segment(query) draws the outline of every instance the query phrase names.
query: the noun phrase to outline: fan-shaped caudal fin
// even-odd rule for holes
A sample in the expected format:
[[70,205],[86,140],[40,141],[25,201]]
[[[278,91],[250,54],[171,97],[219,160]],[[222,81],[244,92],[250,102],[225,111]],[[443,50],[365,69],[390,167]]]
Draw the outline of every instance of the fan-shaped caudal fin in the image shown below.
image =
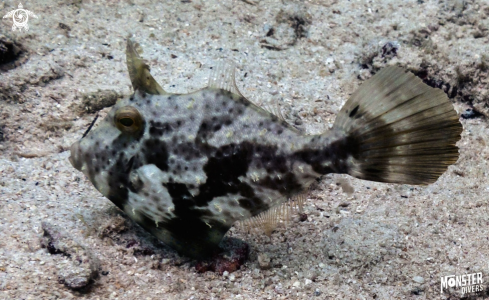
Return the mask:
[[162,87],[157,83],[150,73],[150,68],[148,64],[142,59],[136,49],[140,46],[129,39],[127,40],[126,55],[126,61],[128,70],[130,77],[131,82],[135,91],[139,90],[146,93],[156,95],[163,95],[168,93],[164,91]]
[[346,134],[351,155],[348,161],[348,173],[355,177],[372,181],[411,184],[427,184],[435,182],[459,156],[458,149],[455,144],[459,141],[462,128],[452,104],[443,91],[428,86],[411,73],[397,67],[387,67],[363,84],[346,103],[337,117],[333,128]]

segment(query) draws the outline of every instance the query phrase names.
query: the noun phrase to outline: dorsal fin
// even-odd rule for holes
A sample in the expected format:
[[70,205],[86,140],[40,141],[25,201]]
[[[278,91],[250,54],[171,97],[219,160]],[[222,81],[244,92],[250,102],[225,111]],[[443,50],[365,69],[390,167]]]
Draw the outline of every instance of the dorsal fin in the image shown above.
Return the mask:
[[[239,90],[236,84],[235,76],[235,72],[236,66],[234,62],[227,60],[223,60],[214,68],[209,78],[208,87],[214,88],[223,89],[238,95],[244,97]],[[257,103],[248,99],[247,100],[271,114],[275,116],[280,120],[288,123],[283,114],[278,103],[279,102],[274,101],[270,104],[260,105]]]
[[127,40],[126,55],[126,61],[128,70],[133,87],[135,91],[139,90],[146,93],[156,95],[161,95],[168,94],[155,80],[150,73],[150,68],[148,64],[142,59],[136,49],[139,48],[139,44],[133,42],[133,41],[129,39]]
[[234,62],[226,60],[219,63],[213,70],[209,78],[208,87],[214,88],[223,89],[243,97],[236,84],[235,77],[235,71],[236,67]]

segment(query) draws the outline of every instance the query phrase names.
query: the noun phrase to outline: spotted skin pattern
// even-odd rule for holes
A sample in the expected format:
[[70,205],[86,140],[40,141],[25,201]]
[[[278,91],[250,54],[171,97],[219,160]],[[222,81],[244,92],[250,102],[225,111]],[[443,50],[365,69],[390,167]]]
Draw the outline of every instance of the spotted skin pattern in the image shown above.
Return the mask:
[[[314,136],[303,136],[286,123],[240,96],[221,89],[207,88],[190,94],[180,95],[151,95],[137,90],[133,96],[120,100],[97,127],[72,147],[71,161],[76,168],[83,171],[98,190],[137,222],[161,240],[184,254],[194,257],[205,257],[213,252],[229,228],[237,221],[255,216],[284,201],[305,189],[315,177],[328,173],[344,173],[349,154],[344,151],[348,139],[335,132]],[[137,108],[143,119],[143,129],[137,134],[129,134],[119,131],[115,124],[114,117],[117,110],[126,106]]]
[[460,138],[462,127],[451,103],[443,91],[429,87],[413,75],[398,67],[388,67],[380,71],[360,87],[345,104],[337,116],[332,130],[319,135],[305,136],[274,115],[258,107],[243,97],[236,85],[234,64],[228,62],[214,69],[207,88],[188,94],[171,94],[165,91],[150,74],[150,67],[139,54],[137,44],[128,38],[126,49],[126,60],[130,79],[135,92],[132,96],[119,100],[105,118],[71,147],[70,161],[75,168],[83,172],[99,191],[154,236],[183,254],[195,258],[214,257],[224,235],[235,222],[256,216],[260,218],[276,209],[287,200],[306,189],[315,178],[328,173],[347,173],[357,178],[382,182],[408,184],[431,184],[458,159],[458,149],[455,144]]

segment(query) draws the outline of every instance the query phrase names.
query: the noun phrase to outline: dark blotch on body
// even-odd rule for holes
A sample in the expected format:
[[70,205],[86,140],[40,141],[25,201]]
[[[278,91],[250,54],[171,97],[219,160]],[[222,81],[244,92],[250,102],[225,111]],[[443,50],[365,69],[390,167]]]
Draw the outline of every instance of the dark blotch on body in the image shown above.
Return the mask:
[[166,123],[150,121],[150,125],[149,130],[150,135],[157,137],[167,134],[172,132],[172,127],[169,123],[165,122]]
[[280,178],[276,177],[272,178],[273,177],[268,176],[258,182],[260,185],[270,189],[279,191],[282,195],[289,196],[296,193],[302,191],[303,187],[299,182],[296,177],[293,173],[287,173],[286,175]]
[[172,146],[170,152],[182,157],[187,161],[201,157],[202,157],[201,153],[194,143],[192,142],[182,142]]
[[116,205],[121,209],[123,209],[123,205],[127,202],[128,198],[129,175],[128,168],[128,163],[129,161],[124,159],[124,158],[121,152],[116,162],[108,172],[113,175],[108,177],[109,191],[109,195],[106,196]]
[[[220,241],[229,228],[218,222],[211,222],[207,225],[201,218],[204,216],[211,216],[211,212],[207,210],[197,209],[195,204],[196,200],[190,193],[186,185],[181,183],[165,183],[162,185],[167,188],[168,192],[171,196],[174,204],[174,214],[178,217],[172,219],[165,223],[160,225],[172,233],[173,239],[169,242],[172,246],[185,254],[195,257],[206,257],[216,250]],[[153,229],[151,230],[156,230],[154,223],[150,220],[142,226]]]
[[[245,207],[253,216],[269,208],[267,204],[255,195],[254,190],[251,186],[239,180],[240,175],[245,177],[255,152],[254,146],[250,143],[234,144],[226,145],[216,149],[204,143],[197,145],[201,148],[197,149],[209,158],[203,169],[208,180],[199,186],[199,194],[193,198],[186,184],[175,182],[163,183],[171,197],[174,204],[174,210],[175,218],[159,226],[167,229],[176,238],[171,242],[172,246],[182,252],[195,257],[208,255],[217,248],[218,243],[229,228],[216,218],[213,213],[205,208],[214,198],[233,194],[240,195],[240,206]],[[183,144],[181,148],[191,152],[198,150]],[[154,227],[154,222],[148,221],[143,227],[150,228]],[[207,215],[211,221],[206,223],[201,219]]]
[[166,143],[158,139],[150,139],[145,141],[142,148],[142,152],[144,153],[145,159],[147,164],[153,164],[163,171],[168,171],[168,152]]
[[[359,149],[358,143],[355,139],[345,138],[339,139],[330,143],[329,148],[321,145],[327,143],[320,138],[314,137],[310,147],[296,152],[294,155],[296,159],[304,162],[310,165],[314,171],[322,175],[330,173],[348,173],[347,160],[350,155],[354,155],[354,151]],[[352,152],[345,151],[345,149],[348,149]]]

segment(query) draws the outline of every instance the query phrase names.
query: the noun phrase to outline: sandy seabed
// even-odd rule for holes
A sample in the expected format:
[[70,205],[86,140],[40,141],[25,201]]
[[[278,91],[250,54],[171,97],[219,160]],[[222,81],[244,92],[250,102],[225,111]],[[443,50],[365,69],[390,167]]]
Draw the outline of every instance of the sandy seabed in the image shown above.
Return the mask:
[[[134,0],[118,1],[56,0],[23,1],[24,7],[39,16],[29,20],[29,32],[11,31],[12,19],[6,18],[0,21],[0,239],[0,299],[463,299],[462,289],[453,288],[440,292],[441,279],[446,276],[482,273],[482,294],[473,297],[483,298],[489,286],[489,182],[487,178],[489,151],[489,79],[489,2],[480,0],[338,1],[274,1],[238,0],[210,1],[193,0],[160,2]],[[184,93],[205,87],[210,68],[223,57],[238,63],[237,84],[244,95],[258,104],[278,103],[288,120],[309,134],[320,133],[330,128],[339,109],[357,87],[385,65],[399,65],[418,75],[429,85],[443,89],[454,104],[464,128],[460,142],[460,159],[435,183],[425,187],[376,183],[358,180],[345,175],[326,175],[310,190],[304,209],[307,218],[294,216],[287,227],[281,225],[270,237],[236,227],[227,234],[250,243],[250,259],[237,272],[220,274],[209,272],[201,274],[195,271],[195,262],[175,254],[132,223],[93,187],[89,181],[68,162],[70,144],[82,136],[98,111],[102,118],[117,98],[131,93],[131,85],[126,69],[124,48],[129,34],[141,44],[154,76],[169,93]],[[17,1],[6,0],[0,3],[1,16],[18,7]],[[41,240],[44,228],[53,234],[52,240]],[[90,283],[81,290],[74,290],[82,280]]]

